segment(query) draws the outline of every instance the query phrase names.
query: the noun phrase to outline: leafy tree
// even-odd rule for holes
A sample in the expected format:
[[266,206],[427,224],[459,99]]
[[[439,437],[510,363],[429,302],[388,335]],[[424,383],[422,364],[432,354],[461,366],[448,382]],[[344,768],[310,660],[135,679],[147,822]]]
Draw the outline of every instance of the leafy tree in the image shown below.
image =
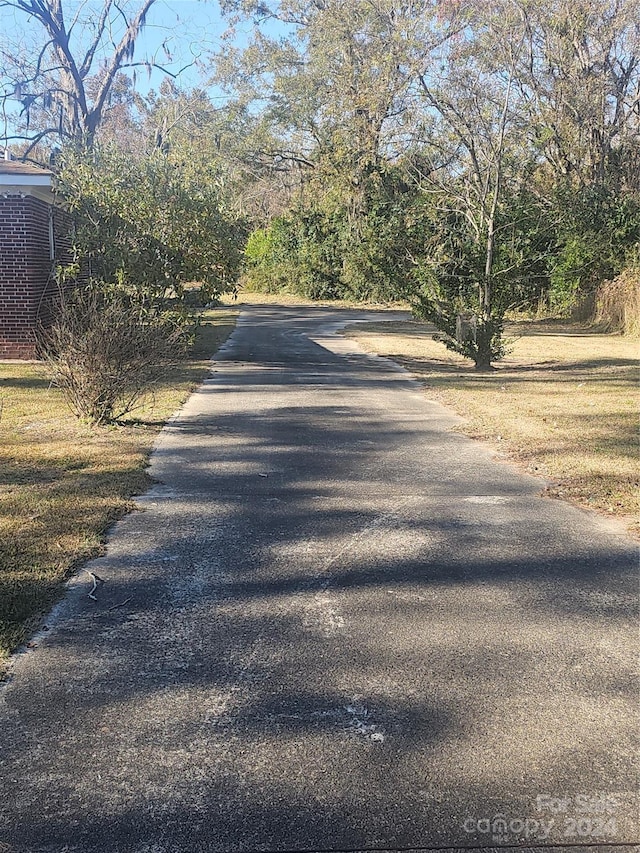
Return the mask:
[[[502,333],[504,315],[512,300],[510,285],[513,273],[523,274],[503,244],[516,225],[508,216],[507,197],[515,195],[521,163],[522,142],[514,74],[522,42],[518,17],[496,20],[491,14],[473,13],[463,33],[441,45],[439,70],[418,75],[426,107],[433,114],[430,151],[423,180],[424,191],[433,194],[442,219],[442,248],[434,246],[424,265],[429,271],[415,297],[417,311],[437,325],[447,346],[473,359],[478,369],[489,369],[493,360],[503,355]],[[512,47],[506,66],[499,63],[482,47],[493,40],[495,29],[506,30]]]
[[58,190],[75,216],[77,246],[88,267],[92,279],[138,292],[154,302],[170,296],[182,297],[185,283],[201,282],[205,301],[233,286],[240,267],[244,227],[242,220],[227,207],[223,177],[214,166],[205,167],[194,158],[156,149],[146,156],[124,155],[112,146],[97,146],[91,152],[68,150],[64,155],[58,181]]
[[[629,180],[634,166],[637,181],[637,166],[640,93],[640,20],[635,0],[509,0],[509,6],[516,7],[523,23],[523,45],[518,60],[516,81],[524,96],[522,106],[529,119],[529,129],[536,148],[554,176],[568,181],[575,187],[608,182],[616,171]],[[497,42],[494,49],[504,53],[507,45]]]
[[244,229],[242,221],[227,208],[222,175],[212,166],[207,169],[196,159],[154,149],[149,155],[124,154],[115,147],[95,145],[92,149],[68,150],[63,154],[57,186],[75,220],[78,267],[60,271],[62,285],[73,279],[75,288],[61,286],[58,308],[53,324],[41,334],[41,349],[52,376],[78,416],[97,424],[112,422],[133,409],[171,363],[186,351],[195,318],[186,297],[185,284],[199,282],[201,299],[206,301],[234,285],[240,264]]
[[[430,2],[355,1],[307,2],[293,0],[280,3],[226,3],[227,9],[253,16],[257,26],[250,48],[228,53],[218,61],[218,80],[227,83],[241,103],[261,112],[245,156],[266,174],[291,174],[289,208],[253,237],[247,249],[248,276],[255,283],[262,275],[270,288],[279,285],[312,297],[395,298],[411,266],[416,228],[408,227],[412,220],[411,207],[414,198],[395,163],[406,144],[416,65],[423,65],[424,45],[438,42],[444,36],[434,24],[434,10]],[[278,20],[283,28],[275,38],[259,30],[263,19]]]
[[[238,103],[261,116],[253,129],[253,161],[278,170],[288,168],[302,179],[299,194],[308,190],[305,182],[314,182],[317,191],[318,184],[332,173],[349,195],[353,218],[365,210],[367,176],[403,154],[412,131],[410,127],[416,69],[422,68],[432,47],[446,37],[447,23],[428,0],[321,0],[288,0],[270,3],[230,0],[222,7],[238,16],[252,16],[256,27],[248,48],[227,49],[217,60],[217,81],[234,95]],[[264,20],[280,23],[275,35],[261,29]]]
[[[523,46],[517,66],[515,81],[523,96],[521,103],[530,149],[536,154],[536,169],[529,174],[529,189],[548,205],[549,219],[555,226],[555,245],[548,262],[548,302],[554,310],[568,311],[576,301],[593,293],[601,282],[621,273],[638,244],[638,206],[640,202],[640,111],[640,24],[635,3],[625,0],[582,0],[576,4],[560,0],[542,3],[537,0],[510,0],[517,8],[523,22]],[[498,40],[494,49],[504,56],[509,46]]]

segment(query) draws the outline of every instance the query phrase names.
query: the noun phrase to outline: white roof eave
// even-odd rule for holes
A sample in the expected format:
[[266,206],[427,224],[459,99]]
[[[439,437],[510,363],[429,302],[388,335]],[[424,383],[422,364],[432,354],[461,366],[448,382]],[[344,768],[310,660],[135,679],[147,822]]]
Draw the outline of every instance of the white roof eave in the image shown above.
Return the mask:
[[4,174],[0,172],[0,186],[11,186],[32,187],[37,186],[50,188],[52,183],[51,174],[43,173],[42,175],[34,174]]
[[[35,182],[28,180],[32,176],[21,176],[19,181],[17,176],[12,176],[0,175],[0,197],[10,195],[33,196],[49,204],[59,204],[52,189],[50,179],[43,182],[41,176],[34,176]],[[9,176],[12,180],[6,180]],[[28,179],[23,181],[22,178]]]

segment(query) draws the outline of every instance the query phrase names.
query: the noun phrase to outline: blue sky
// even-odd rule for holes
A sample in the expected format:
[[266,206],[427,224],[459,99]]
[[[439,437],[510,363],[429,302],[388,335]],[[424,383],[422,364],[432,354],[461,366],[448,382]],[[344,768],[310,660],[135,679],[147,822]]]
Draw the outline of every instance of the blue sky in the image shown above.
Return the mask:
[[[222,34],[229,29],[229,23],[221,18],[218,0],[156,0],[148,13],[146,26],[139,39],[136,54],[138,60],[152,54],[166,41],[175,56],[174,69],[190,61],[194,54],[206,55],[207,50],[214,50],[220,47]],[[11,48],[18,46],[27,47],[34,33],[41,34],[38,25],[30,23],[30,19],[25,13],[6,6],[0,6],[0,47],[5,47],[8,43]],[[82,7],[83,16],[98,16],[103,6],[101,0],[62,0],[65,19],[68,28],[77,9]],[[126,0],[121,5],[128,11],[134,11],[139,4],[136,0]],[[114,39],[122,34],[115,28]],[[79,27],[74,29],[74,37],[78,37]],[[191,77],[195,82],[195,72]]]
[[[251,21],[238,25],[232,31],[229,20],[222,17],[218,0],[156,0],[149,11],[145,27],[137,40],[134,62],[155,61],[177,75],[176,84],[185,89],[207,85],[210,54],[222,50],[226,36],[235,47],[246,44],[252,28]],[[45,38],[43,29],[23,12],[0,5],[0,50],[7,50],[10,55],[36,58]],[[62,0],[67,29],[79,9],[85,19],[96,21],[103,6],[102,0]],[[165,76],[160,70],[137,67],[135,71],[135,87],[143,96],[151,89],[158,90]],[[6,116],[0,115],[0,138],[14,134],[14,119],[23,106],[18,102],[8,102]],[[112,53],[112,41],[118,41],[124,29],[116,24],[111,38],[105,45],[104,56]],[[283,33],[291,29],[271,20],[264,29],[271,34]],[[118,0],[131,16],[139,6],[140,0]],[[77,25],[73,31],[73,38],[79,46],[86,43],[81,26]],[[13,89],[10,79],[0,77],[0,91]],[[222,92],[214,87],[208,87],[212,98],[224,98]],[[97,50],[93,70],[98,71],[100,54]],[[73,54],[79,57],[84,53],[77,45]],[[130,76],[134,76],[133,69],[122,69]]]
[[[181,87],[189,88],[205,82],[209,54],[221,48],[223,35],[229,32],[229,22],[222,18],[217,0],[156,0],[149,12],[146,25],[136,44],[135,61],[156,60],[174,74],[183,69],[176,80]],[[0,5],[0,46],[15,56],[33,54],[34,59],[44,39],[43,30],[22,12]],[[76,9],[81,8],[85,16],[97,17],[102,7],[102,0],[62,0],[68,28]],[[164,76],[158,71],[152,71],[150,76],[145,68],[137,68],[136,73],[136,87],[143,95],[151,88],[158,89]],[[235,29],[233,40],[237,45],[245,42],[251,27],[247,24]],[[137,0],[121,3],[128,10],[134,10],[138,5]],[[74,31],[74,38],[83,38],[81,29],[78,25]],[[116,26],[113,37],[117,41],[121,34]],[[124,69],[131,75],[133,71]]]
[[[200,63],[207,64],[207,55],[222,48],[222,35],[229,30],[229,22],[222,19],[217,1],[201,2],[197,0],[157,0],[150,10],[145,28],[137,43],[135,60],[141,61],[154,57],[174,74],[191,63],[197,63],[180,72],[177,82],[183,87],[191,87],[201,83],[203,70]],[[153,72],[149,82],[146,70],[142,69],[137,72],[137,88],[143,92],[150,87],[158,88],[164,76],[158,71]],[[173,60],[169,60],[162,46],[164,42]],[[240,32],[238,36],[241,40],[244,34]]]

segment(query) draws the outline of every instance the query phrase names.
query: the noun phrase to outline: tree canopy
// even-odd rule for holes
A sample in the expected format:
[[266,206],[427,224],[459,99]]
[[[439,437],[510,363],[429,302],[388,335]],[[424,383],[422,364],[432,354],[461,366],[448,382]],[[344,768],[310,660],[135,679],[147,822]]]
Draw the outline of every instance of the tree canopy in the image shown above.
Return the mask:
[[[248,47],[218,61],[218,75],[245,108],[250,104],[262,123],[258,146],[268,128],[272,139],[258,151],[262,162],[297,174],[289,205],[248,243],[249,276],[312,295],[405,298],[439,327],[444,342],[485,367],[503,352],[501,330],[506,310],[543,301],[558,309],[569,307],[578,297],[637,258],[640,224],[638,203],[640,136],[640,25],[634,4],[625,0],[553,0],[494,0],[490,3],[357,0],[294,1],[275,3],[228,2],[229,12],[253,20],[255,37]],[[288,34],[269,37],[267,23],[275,18],[289,25]]]
[[[438,327],[444,343],[486,367],[503,352],[502,327],[507,310],[541,304],[565,311],[605,280],[638,263],[640,234],[640,20],[633,0],[496,0],[482,4],[465,0],[229,0],[220,3],[228,24],[221,50],[212,55],[201,86],[187,91],[168,79],[158,91],[139,94],[126,66],[152,0],[125,7],[103,0],[100,13],[82,4],[71,21],[60,0],[0,0],[0,4],[36,16],[43,38],[28,55],[1,42],[3,98],[20,98],[22,130],[31,140],[62,139],[105,150],[126,152],[139,185],[154,203],[140,211],[113,186],[105,194],[122,215],[132,205],[132,220],[157,222],[153,237],[169,248],[196,234],[207,269],[237,270],[236,252],[245,251],[245,277],[253,286],[287,289],[315,297],[404,299]],[[162,224],[168,199],[179,212],[171,234]],[[223,222],[250,222],[252,231],[244,250],[245,227],[220,228]],[[206,235],[217,235],[218,263],[209,252]],[[161,191],[154,183],[165,168],[166,183]],[[177,199],[193,198],[191,211]],[[87,185],[81,193],[97,205]],[[115,227],[108,216],[100,227]],[[233,274],[219,280],[230,287]]]

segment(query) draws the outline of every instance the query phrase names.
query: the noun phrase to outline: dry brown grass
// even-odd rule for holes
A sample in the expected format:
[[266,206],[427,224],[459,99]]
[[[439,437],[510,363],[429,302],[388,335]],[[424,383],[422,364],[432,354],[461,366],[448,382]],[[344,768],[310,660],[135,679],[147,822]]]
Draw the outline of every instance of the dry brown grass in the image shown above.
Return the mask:
[[595,333],[587,329],[552,323],[518,323],[509,328],[508,333],[516,337],[511,354],[490,374],[477,373],[466,361],[432,340],[433,329],[416,322],[392,322],[353,327],[346,333],[368,351],[392,358],[423,380],[427,396],[456,410],[466,420],[460,429],[467,434],[486,441],[531,472],[547,480],[547,494],[623,519],[631,533],[640,534],[640,517],[638,451],[638,342],[616,335]]
[[303,296],[283,292],[273,293],[241,289],[236,297],[230,294],[223,294],[220,298],[223,305],[240,307],[244,305],[278,305],[290,307],[319,307],[380,310],[409,309],[405,303],[386,303],[343,300],[313,300]]
[[640,338],[640,267],[636,266],[627,269],[615,279],[604,283],[598,290],[595,296],[595,308],[593,320],[600,326],[602,331],[618,331],[635,338]]
[[60,594],[61,585],[77,564],[101,552],[106,528],[131,508],[131,497],[146,490],[151,483],[145,467],[158,430],[208,372],[208,360],[234,328],[236,313],[225,308],[207,312],[191,358],[169,372],[145,405],[116,427],[98,428],[81,423],[68,410],[59,390],[51,387],[39,363],[0,362],[0,398],[2,405],[0,428],[0,668],[9,651],[20,644]]

